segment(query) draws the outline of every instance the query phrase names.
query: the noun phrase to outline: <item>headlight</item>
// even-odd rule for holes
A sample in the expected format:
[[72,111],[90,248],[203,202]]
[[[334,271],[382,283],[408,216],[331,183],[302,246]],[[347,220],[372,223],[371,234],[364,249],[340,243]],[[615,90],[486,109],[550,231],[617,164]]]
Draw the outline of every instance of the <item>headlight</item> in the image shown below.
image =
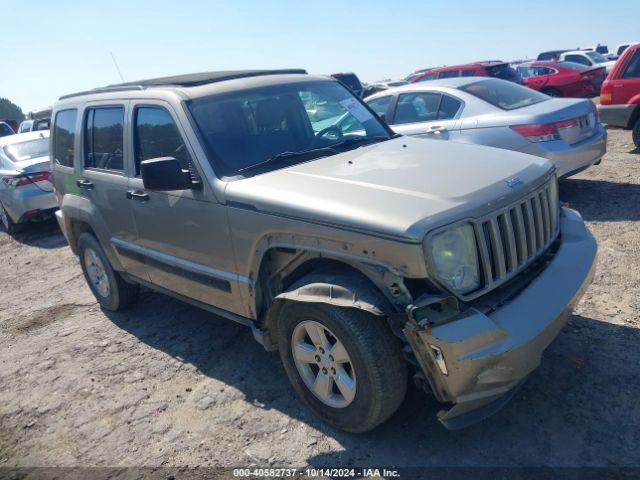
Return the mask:
[[432,261],[436,271],[437,277],[455,292],[461,294],[468,293],[480,287],[480,279],[474,229],[471,224],[462,224],[431,236],[429,247]]

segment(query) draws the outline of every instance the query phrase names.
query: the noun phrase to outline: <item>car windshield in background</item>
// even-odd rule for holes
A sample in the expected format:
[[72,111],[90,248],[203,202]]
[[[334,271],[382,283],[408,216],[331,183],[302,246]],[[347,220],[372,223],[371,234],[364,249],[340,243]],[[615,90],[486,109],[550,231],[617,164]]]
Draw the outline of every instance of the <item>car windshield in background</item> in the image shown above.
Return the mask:
[[46,136],[38,139],[7,145],[3,148],[5,153],[13,162],[19,162],[28,160],[35,158],[47,156],[49,152],[49,140]]
[[506,64],[494,66],[487,68],[489,75],[493,77],[518,83],[521,81],[521,76],[517,71]]
[[301,161],[339,153],[343,150],[391,138],[389,131],[373,113],[357,98],[338,82],[321,81],[286,84],[259,88],[188,101],[188,107],[206,144],[209,158],[219,175],[226,177],[234,176],[241,172],[276,160]]
[[548,100],[550,97],[531,89],[516,84],[495,79],[486,79],[480,81],[465,85],[458,88],[504,110],[512,110],[532,105]]
[[594,51],[588,51],[584,53],[589,57],[595,62],[597,63],[601,63],[608,62],[609,60],[599,53]]
[[588,68],[584,65],[578,63],[565,61],[557,62],[558,66],[577,71],[582,71],[587,69]]

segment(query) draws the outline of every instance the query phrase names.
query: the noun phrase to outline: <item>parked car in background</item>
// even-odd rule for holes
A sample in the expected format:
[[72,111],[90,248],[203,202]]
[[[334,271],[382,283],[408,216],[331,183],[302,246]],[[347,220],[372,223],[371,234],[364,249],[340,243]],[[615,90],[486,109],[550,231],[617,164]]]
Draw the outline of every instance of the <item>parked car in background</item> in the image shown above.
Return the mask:
[[410,81],[412,83],[445,78],[464,77],[479,76],[499,78],[517,83],[521,83],[521,78],[518,72],[511,67],[508,63],[500,61],[483,61],[461,65],[443,67],[429,70],[417,76]]
[[40,131],[12,135],[0,139],[0,222],[8,233],[12,233],[18,223],[39,220],[50,217],[57,208],[57,203],[50,178],[51,173],[49,159],[49,131]]
[[361,98],[365,98],[376,93],[392,88],[404,85],[408,83],[406,80],[396,80],[392,81],[388,79],[387,81],[383,81],[365,85],[363,93]]
[[515,67],[522,77],[523,85],[542,92],[550,96],[559,97],[588,97],[598,95],[602,84],[606,76],[606,69],[602,67],[588,67],[584,65],[570,62],[542,61],[535,61],[516,65]]
[[51,111],[51,107],[41,109],[32,111],[27,114],[28,119],[22,122],[18,130],[18,133],[23,133],[32,131],[49,130],[50,126]]
[[17,133],[19,128],[19,122],[13,119],[2,119],[0,122],[3,122],[9,125],[14,132],[15,133]]
[[603,84],[598,108],[602,121],[608,125],[632,129],[632,137],[636,146],[640,148],[640,43],[628,47],[621,56]]
[[522,152],[546,158],[556,166],[559,177],[564,178],[574,174],[600,161],[606,151],[606,131],[597,118],[595,107],[590,100],[553,98],[528,88],[498,79],[454,78],[422,83],[416,83],[383,92],[366,99],[370,107],[379,114],[383,114],[394,131],[398,133],[426,138],[479,144]]
[[[287,376],[302,402],[321,419],[335,427],[353,432],[369,431],[390,417],[403,402],[409,377],[445,405],[437,417],[447,428],[461,428],[495,413],[539,364],[544,350],[560,332],[571,309],[593,277],[597,245],[578,213],[560,206],[556,173],[545,159],[516,152],[448,142],[433,142],[397,136],[356,96],[337,81],[294,71],[207,72],[135,82],[64,96],[55,106],[51,157],[61,208],[55,215],[101,308],[116,312],[134,303],[143,284],[251,328],[255,337],[267,350],[278,350]],[[357,124],[354,133],[344,133],[334,126],[315,128],[314,104],[327,103]]]
[[594,51],[599,53],[603,55],[603,56],[608,54],[609,52],[608,47],[605,45],[599,44],[595,46],[583,47],[579,48],[579,50],[588,51]]
[[640,42],[628,42],[630,43],[622,44],[618,45],[615,50],[615,53],[618,57],[622,55],[622,54],[629,46],[634,45]]
[[362,96],[364,90],[363,85],[360,80],[355,73],[351,72],[345,73],[335,73],[330,75],[339,81],[348,88],[359,97],[363,97]]
[[591,67],[605,67],[607,74],[616,62],[608,59],[598,52],[592,51],[574,50],[562,53],[558,58],[559,61],[564,61],[576,63]]
[[537,58],[538,61],[544,61],[557,60],[562,53],[569,51],[569,49],[562,49],[560,50],[555,50],[543,52],[538,55]]
[[0,137],[4,137],[6,136],[13,135],[16,133],[13,129],[8,123],[4,122],[0,122]]

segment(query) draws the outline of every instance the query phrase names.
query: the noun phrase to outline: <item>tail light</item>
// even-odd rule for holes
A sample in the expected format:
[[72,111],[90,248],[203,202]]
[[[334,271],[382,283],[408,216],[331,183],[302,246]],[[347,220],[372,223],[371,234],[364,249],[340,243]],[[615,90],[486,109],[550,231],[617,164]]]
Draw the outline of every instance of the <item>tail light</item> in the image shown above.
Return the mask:
[[557,140],[561,139],[559,129],[569,128],[577,125],[578,123],[577,119],[571,119],[552,123],[538,124],[530,124],[509,126],[511,129],[519,133],[530,141],[536,143]]
[[612,97],[613,89],[610,83],[605,82],[602,86],[600,97],[600,104],[604,105],[608,105],[612,103]]
[[533,143],[542,142],[555,140],[559,140],[560,138],[556,124],[552,123],[548,124],[539,124],[517,125],[509,127],[523,136]]
[[2,180],[4,182],[8,185],[12,187],[19,187],[31,184],[37,182],[49,180],[51,176],[51,172],[38,172],[25,174],[13,175],[8,175],[3,177]]

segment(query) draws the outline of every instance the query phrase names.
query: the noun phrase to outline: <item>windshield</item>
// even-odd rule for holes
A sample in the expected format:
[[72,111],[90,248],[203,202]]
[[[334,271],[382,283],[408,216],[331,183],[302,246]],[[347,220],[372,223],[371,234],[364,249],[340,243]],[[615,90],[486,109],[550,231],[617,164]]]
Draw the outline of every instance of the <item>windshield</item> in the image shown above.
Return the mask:
[[39,157],[48,156],[49,150],[49,140],[46,136],[38,139],[7,145],[3,148],[5,153],[13,162],[19,162],[28,160]]
[[[245,90],[188,101],[188,106],[206,145],[209,158],[219,176],[228,177],[287,153],[288,163],[278,163],[279,168],[290,164],[295,158],[290,153],[308,153],[315,149],[324,156],[338,153],[346,148],[356,148],[370,142],[391,139],[391,133],[369,109],[340,83],[331,81],[292,83]],[[297,161],[311,159],[301,157]]]
[[514,83],[495,79],[486,79],[459,87],[459,89],[471,94],[491,104],[504,110],[513,110],[535,104],[549,99],[550,97],[531,89],[519,85]]
[[609,60],[599,53],[594,51],[586,51],[588,52],[584,52],[587,56],[591,58],[594,62],[599,63],[603,63],[608,61]]

